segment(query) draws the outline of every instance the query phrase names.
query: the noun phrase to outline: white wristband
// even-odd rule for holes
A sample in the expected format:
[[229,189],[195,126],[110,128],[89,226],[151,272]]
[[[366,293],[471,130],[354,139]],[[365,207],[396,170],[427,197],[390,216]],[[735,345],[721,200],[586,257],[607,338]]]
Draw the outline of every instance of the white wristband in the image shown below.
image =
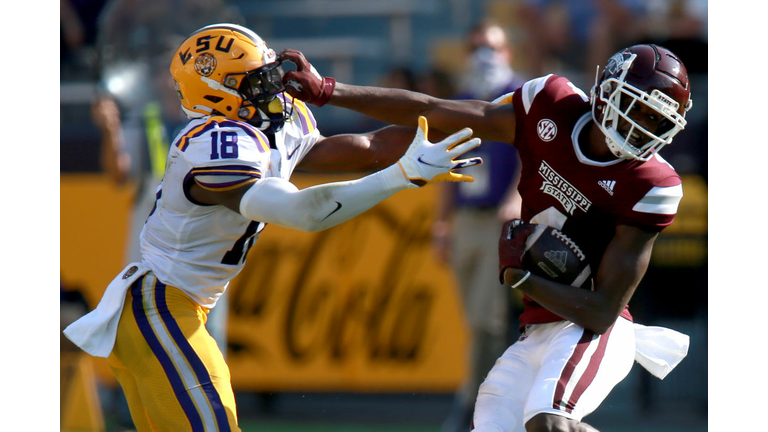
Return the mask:
[[530,270],[529,272],[528,270],[527,273],[517,282],[513,285],[511,285],[511,288],[514,289],[521,285],[531,274]]

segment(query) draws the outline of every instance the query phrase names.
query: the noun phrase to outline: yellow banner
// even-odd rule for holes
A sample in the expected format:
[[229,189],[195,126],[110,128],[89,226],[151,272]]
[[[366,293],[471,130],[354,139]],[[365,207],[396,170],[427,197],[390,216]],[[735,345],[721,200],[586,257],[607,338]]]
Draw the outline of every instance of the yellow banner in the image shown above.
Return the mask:
[[[403,191],[351,221],[319,233],[306,233],[269,225],[249,253],[245,269],[229,286],[228,359],[235,389],[262,391],[452,391],[460,384],[465,372],[468,334],[451,270],[436,261],[430,249],[430,231],[438,189],[431,187]],[[114,236],[125,236],[130,193],[111,187],[103,177],[61,176],[62,279],[75,282],[86,290],[87,299],[97,301],[109,281],[122,267],[123,239]],[[301,188],[316,183],[340,180],[329,176],[299,176],[294,181]]]

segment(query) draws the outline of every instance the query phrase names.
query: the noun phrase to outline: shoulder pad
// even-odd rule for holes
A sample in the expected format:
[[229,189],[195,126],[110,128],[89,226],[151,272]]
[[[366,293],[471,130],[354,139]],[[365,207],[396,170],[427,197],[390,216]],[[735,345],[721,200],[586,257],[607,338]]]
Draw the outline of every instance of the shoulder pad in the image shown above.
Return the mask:
[[553,73],[548,75],[530,80],[523,84],[520,90],[523,105],[526,114],[528,113],[535,97],[545,86],[549,78],[553,76]]

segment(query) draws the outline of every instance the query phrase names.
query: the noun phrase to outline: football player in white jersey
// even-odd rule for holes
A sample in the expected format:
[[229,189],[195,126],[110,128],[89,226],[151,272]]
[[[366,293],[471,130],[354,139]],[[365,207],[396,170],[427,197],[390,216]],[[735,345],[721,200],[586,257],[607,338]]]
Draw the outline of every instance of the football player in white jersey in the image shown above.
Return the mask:
[[[525,309],[520,317],[522,336],[499,359],[479,389],[473,421],[473,431],[595,431],[581,419],[597,408],[614,386],[626,377],[635,359],[655,375],[663,378],[687,353],[688,336],[664,328],[654,343],[668,344],[663,351],[646,351],[646,327],[633,323],[627,306],[648,266],[653,245],[660,231],[673,222],[682,193],[681,177],[657,154],[686,125],[685,114],[691,106],[689,81],[685,67],[677,55],[658,45],[635,45],[613,55],[597,78],[590,97],[564,77],[549,75],[528,81],[515,91],[491,103],[477,100],[444,100],[405,90],[353,86],[317,75],[300,51],[286,50],[280,54],[299,66],[283,75],[287,93],[317,105],[325,103],[351,109],[392,124],[412,125],[417,115],[427,116],[431,125],[447,134],[467,125],[483,140],[506,142],[516,147],[523,167],[518,189],[522,197],[522,217],[526,222],[555,226],[582,248],[594,272],[591,280],[581,289],[536,276],[522,268],[520,260],[532,224],[510,239],[504,233],[498,243],[500,258],[499,274],[501,281],[523,292]],[[652,359],[664,366],[657,369]]]
[[[246,256],[267,223],[307,231],[323,230],[353,218],[398,191],[437,181],[473,181],[456,170],[482,163],[480,158],[458,159],[481,142],[466,128],[434,144],[429,142],[427,119],[420,117],[417,128],[391,126],[366,134],[322,137],[307,105],[283,93],[281,61],[256,33],[236,24],[212,24],[193,33],[177,49],[169,66],[183,110],[191,120],[172,143],[163,180],[157,190],[156,203],[141,233],[142,262],[129,265],[107,288],[97,308],[67,328],[65,334],[91,355],[106,357],[125,394],[138,431],[239,431],[228,367],[213,338],[205,330],[206,315],[245,263]],[[356,180],[323,184],[300,190],[288,180],[296,169],[318,172],[376,172]]]

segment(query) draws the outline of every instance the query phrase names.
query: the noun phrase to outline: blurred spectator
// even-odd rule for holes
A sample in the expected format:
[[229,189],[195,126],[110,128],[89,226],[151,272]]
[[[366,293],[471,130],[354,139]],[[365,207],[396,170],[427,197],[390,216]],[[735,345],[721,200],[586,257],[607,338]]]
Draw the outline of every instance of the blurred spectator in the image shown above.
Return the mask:
[[99,18],[98,29],[98,40],[100,54],[103,63],[111,63],[118,59],[143,59],[161,63],[166,67],[168,62],[167,53],[178,46],[188,34],[206,25],[218,22],[244,21],[235,7],[227,5],[224,0],[110,0]]
[[[470,349],[468,353],[469,370],[465,382],[456,395],[452,409],[443,426],[443,431],[468,431],[479,386],[497,359],[511,342],[511,320],[518,315],[509,309],[519,304],[519,299],[510,297],[510,291],[499,282],[497,244],[503,222],[520,217],[521,200],[516,188],[520,171],[516,149],[508,144],[484,141],[481,146],[466,155],[483,157],[484,164],[465,170],[476,179],[471,183],[444,183],[441,187],[436,220],[433,229],[434,250],[441,261],[451,265],[457,278],[462,303],[471,334]],[[459,83],[459,92],[454,98],[491,100],[515,90],[525,82],[511,69],[512,51],[505,30],[493,21],[483,21],[472,27],[467,35],[467,67]]]
[[621,48],[631,44],[639,37],[644,19],[644,2],[640,0],[526,0],[519,6],[520,22],[526,30],[526,36],[524,40],[526,72],[534,76],[543,75],[547,70],[560,74],[567,74],[579,88],[589,88],[593,85],[596,67]]
[[107,0],[60,0],[60,70],[62,78],[79,79],[91,79],[94,66],[94,50],[97,32],[96,25],[97,19]]
[[524,81],[512,70],[513,51],[509,41],[509,36],[503,27],[491,20],[479,22],[471,28],[466,36],[467,40],[467,49],[466,68],[459,83],[459,94],[455,97],[464,99],[473,98],[485,100],[491,100],[501,95],[516,90]]
[[447,99],[455,96],[457,92],[455,83],[452,75],[445,71],[437,68],[432,68],[426,73],[422,82],[417,90],[422,92],[439,98],[443,98]]
[[391,88],[398,88],[411,90],[415,90],[417,87],[417,78],[415,72],[410,68],[406,66],[398,66],[393,68],[381,79],[380,86]]
[[[420,81],[423,77],[408,65],[393,65],[386,73],[379,77],[378,82],[378,86],[389,88],[394,88],[418,91],[421,86]],[[357,121],[357,127],[361,130],[373,130],[389,126],[388,124],[366,116],[361,116]]]

